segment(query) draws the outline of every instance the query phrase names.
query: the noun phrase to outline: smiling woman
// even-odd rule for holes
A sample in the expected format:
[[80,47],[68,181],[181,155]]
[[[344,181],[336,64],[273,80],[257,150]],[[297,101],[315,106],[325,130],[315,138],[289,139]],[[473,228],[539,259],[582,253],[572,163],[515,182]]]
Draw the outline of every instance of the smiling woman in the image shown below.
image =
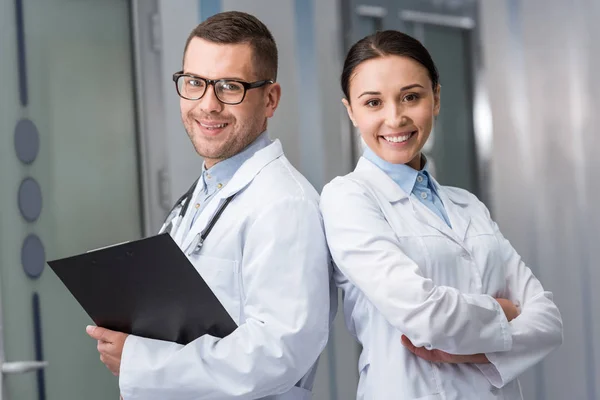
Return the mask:
[[483,203],[466,190],[439,185],[429,171],[428,160],[421,154],[440,109],[440,88],[437,70],[427,50],[414,38],[397,31],[384,31],[365,37],[351,48],[345,62],[341,80],[345,98],[343,102],[351,119],[360,132],[367,147],[354,172],[335,179],[323,189],[321,204],[327,239],[336,268],[334,275],[337,284],[344,292],[344,308],[351,332],[363,346],[359,367],[358,399],[522,399],[517,377],[556,348],[562,342],[562,320],[552,299],[499,230]]
[[[357,43],[346,62],[342,76],[342,88],[346,97],[343,102],[354,125],[359,127],[365,143],[379,156],[385,160],[394,164],[407,164],[416,169],[420,169],[421,165],[420,153],[431,132],[434,117],[439,114],[440,104],[440,86],[438,82],[438,72],[428,52],[400,32],[388,31],[372,37],[372,40],[364,40]],[[392,40],[396,36],[400,36],[403,40]]]

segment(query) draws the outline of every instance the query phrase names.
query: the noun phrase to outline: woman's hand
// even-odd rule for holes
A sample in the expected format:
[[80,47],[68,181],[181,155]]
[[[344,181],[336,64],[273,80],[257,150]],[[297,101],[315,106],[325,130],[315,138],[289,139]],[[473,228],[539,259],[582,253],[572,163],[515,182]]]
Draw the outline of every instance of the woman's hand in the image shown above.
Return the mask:
[[513,303],[510,300],[502,298],[496,298],[495,300],[499,303],[506,317],[509,322],[516,318],[520,313],[519,308]]
[[[462,355],[456,355],[447,353],[437,349],[429,350],[424,347],[415,347],[412,343],[405,335],[402,335],[402,344],[410,351],[417,356],[427,361],[438,363],[451,363],[455,364],[468,363],[489,363],[489,361],[485,355],[486,354]],[[507,299],[501,298],[494,299],[499,303],[506,317],[509,322],[516,318],[520,313],[519,307]]]
[[444,352],[440,350],[432,349],[434,350],[429,350],[424,347],[415,347],[409,339],[404,335],[402,335],[401,341],[406,348],[418,357],[430,362],[439,363],[444,363],[461,364],[465,363],[484,364],[489,362],[485,354],[463,355],[455,355]]

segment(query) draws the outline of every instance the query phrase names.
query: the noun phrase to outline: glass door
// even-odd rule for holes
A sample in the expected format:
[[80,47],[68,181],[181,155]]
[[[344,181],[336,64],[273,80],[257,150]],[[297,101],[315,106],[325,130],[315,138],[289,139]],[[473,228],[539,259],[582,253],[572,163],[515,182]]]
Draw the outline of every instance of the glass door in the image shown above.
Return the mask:
[[[0,291],[2,360],[5,372],[2,376],[2,399],[118,399],[118,382],[99,360],[94,341],[85,334],[85,326],[92,322],[44,261],[74,254],[109,244],[141,237],[142,227],[135,115],[133,64],[129,2],[122,0],[0,0],[0,25],[3,30],[0,36],[0,193]],[[15,361],[47,361],[48,365],[40,370],[36,364],[14,364]]]

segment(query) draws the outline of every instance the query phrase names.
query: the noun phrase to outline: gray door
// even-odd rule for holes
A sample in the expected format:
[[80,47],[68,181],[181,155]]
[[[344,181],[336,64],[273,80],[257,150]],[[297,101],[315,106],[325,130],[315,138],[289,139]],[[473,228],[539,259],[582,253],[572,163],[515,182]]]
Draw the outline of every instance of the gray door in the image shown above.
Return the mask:
[[464,188],[475,194],[479,194],[478,169],[473,122],[473,85],[469,37],[469,32],[461,28],[424,24],[417,28],[412,24],[406,24],[412,26],[413,30],[420,33],[420,39],[429,51],[440,73],[441,95],[441,106],[440,113],[434,125],[434,130],[427,151],[434,165],[434,171],[436,178],[442,184]]
[[[120,241],[135,239],[141,237],[141,223],[135,121],[129,2],[121,0],[0,0],[0,88],[0,297],[1,321],[0,339],[3,368],[1,398],[5,400],[54,399],[118,399],[118,382],[99,360],[94,341],[85,334],[85,326],[92,322],[50,269],[45,266],[45,260],[63,257]],[[36,360],[48,361],[46,369],[24,372],[33,365],[9,363]]]

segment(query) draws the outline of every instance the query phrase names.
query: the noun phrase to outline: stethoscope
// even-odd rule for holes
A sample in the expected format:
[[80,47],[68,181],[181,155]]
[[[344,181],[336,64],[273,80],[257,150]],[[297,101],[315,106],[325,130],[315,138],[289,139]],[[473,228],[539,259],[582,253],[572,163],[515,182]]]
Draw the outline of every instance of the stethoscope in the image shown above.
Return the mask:
[[[171,231],[178,229],[188,209],[192,199],[198,181],[197,179],[190,188],[176,203],[169,213],[167,219],[159,231],[160,235],[168,230]],[[220,206],[209,222],[206,228],[196,236],[186,250],[188,256],[199,253],[202,247],[204,242],[225,209],[236,195],[234,194],[227,198]],[[179,213],[177,213],[177,208],[180,208]]]

